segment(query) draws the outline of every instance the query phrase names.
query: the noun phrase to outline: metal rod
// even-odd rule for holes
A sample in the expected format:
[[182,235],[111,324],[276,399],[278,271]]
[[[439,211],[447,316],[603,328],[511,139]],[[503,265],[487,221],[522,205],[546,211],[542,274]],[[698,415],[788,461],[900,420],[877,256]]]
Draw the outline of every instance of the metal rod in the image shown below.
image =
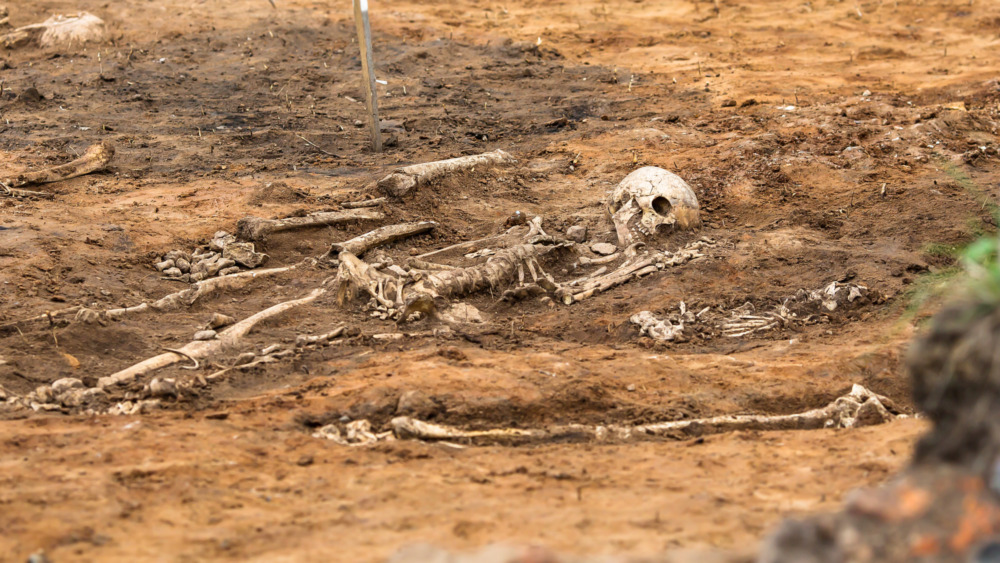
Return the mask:
[[353,0],[355,19],[358,36],[358,41],[360,49],[362,69],[364,77],[365,100],[370,122],[372,141],[375,152],[382,152],[382,143],[378,113],[376,85],[369,18],[368,13],[368,0]]

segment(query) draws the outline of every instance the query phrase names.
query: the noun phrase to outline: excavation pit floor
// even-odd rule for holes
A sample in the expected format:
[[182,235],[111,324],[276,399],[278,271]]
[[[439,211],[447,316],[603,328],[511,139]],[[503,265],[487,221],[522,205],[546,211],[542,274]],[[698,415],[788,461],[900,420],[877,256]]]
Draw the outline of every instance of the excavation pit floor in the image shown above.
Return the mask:
[[[231,352],[190,371],[186,361],[109,390],[100,410],[0,408],[0,552],[18,561],[42,550],[53,560],[383,560],[404,546],[424,542],[462,551],[494,542],[538,544],[572,554],[649,556],[680,548],[716,548],[745,553],[783,517],[833,510],[853,488],[881,483],[903,466],[926,423],[914,416],[903,359],[908,341],[941,301],[940,286],[955,276],[958,249],[996,226],[999,5],[963,2],[571,2],[386,1],[372,4],[371,21],[386,151],[369,151],[355,31],[351,11],[328,2],[242,0],[88,3],[47,0],[10,7],[15,27],[86,9],[107,21],[108,41],[66,50],[25,47],[0,52],[2,177],[70,161],[96,142],[112,142],[117,152],[107,170],[36,188],[54,199],[0,198],[0,390],[21,397],[65,377],[86,385],[188,342],[217,313],[241,319],[320,287],[337,269],[307,260],[379,225],[433,219],[437,229],[372,252],[397,264],[443,247],[503,233],[518,210],[554,235],[584,225],[591,243],[617,241],[605,204],[610,189],[635,168],[658,165],[686,179],[701,202],[702,229],[658,236],[649,246],[672,252],[704,237],[715,242],[703,258],[646,276],[570,305],[537,297],[512,302],[489,290],[460,300],[479,309],[484,322],[449,324],[433,317],[400,325],[370,309],[364,297],[341,305],[333,292],[259,325]],[[381,206],[385,219],[273,234],[266,241],[267,267],[300,267],[169,311],[149,311],[91,325],[61,310],[131,307],[187,288],[153,268],[171,250],[191,251],[246,216],[277,218],[327,211],[369,196],[366,186],[401,166],[497,150],[510,152],[517,164],[460,173]],[[569,425],[633,425],[738,414],[785,415],[825,406],[857,383],[891,400],[898,420],[865,428],[680,434],[643,441],[562,440],[488,444],[388,441],[353,448],[313,436],[325,425],[366,419],[380,433],[400,414],[472,430]],[[680,311],[766,311],[835,282],[863,285],[866,299],[815,318],[733,338],[696,324],[678,341],[662,343],[642,334],[629,318],[642,310],[664,318]],[[240,354],[341,328],[345,335],[248,370],[231,370]],[[185,391],[135,415],[106,414],[115,404],[137,401],[154,376],[183,383]],[[562,280],[572,277],[573,257],[560,254],[541,265]],[[440,258],[451,266],[475,262],[454,251]]]

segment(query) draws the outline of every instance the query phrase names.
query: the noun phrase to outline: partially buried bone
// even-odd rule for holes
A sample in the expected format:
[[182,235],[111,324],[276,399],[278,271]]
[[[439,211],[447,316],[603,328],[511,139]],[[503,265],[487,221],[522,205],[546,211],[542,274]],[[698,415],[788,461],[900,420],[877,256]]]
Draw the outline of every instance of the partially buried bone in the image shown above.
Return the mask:
[[356,256],[361,256],[370,249],[385,245],[401,239],[431,231],[439,225],[435,221],[401,224],[382,227],[341,243],[333,243],[329,255],[334,256],[343,252],[347,252]]
[[467,156],[441,161],[412,165],[398,169],[377,182],[377,188],[387,195],[397,197],[401,197],[422,186],[426,185],[443,177],[460,171],[471,170],[478,166],[491,166],[511,164],[517,161],[509,154],[499,149],[489,153]]
[[[849,392],[823,407],[789,415],[727,415],[708,418],[673,421],[632,426],[619,425],[593,426],[575,424],[542,428],[501,428],[481,430],[468,430],[446,425],[427,422],[408,417],[398,417],[391,420],[392,438],[401,440],[460,441],[473,444],[516,443],[559,440],[592,441],[638,441],[669,437],[701,436],[739,430],[744,431],[807,430],[829,428],[855,428],[880,424],[893,420],[896,416],[889,410],[895,408],[890,400],[855,383]],[[313,436],[336,440],[340,435],[337,425],[329,425]],[[389,435],[379,434],[380,439],[389,439]]]
[[43,47],[66,47],[93,41],[98,43],[106,38],[106,31],[104,21],[86,11],[72,16],[56,15],[39,24],[34,24],[18,28],[12,31],[0,36],[0,44],[8,49],[27,46],[33,44]]
[[293,217],[271,220],[255,217],[246,217],[237,222],[237,236],[242,240],[254,242],[265,241],[270,234],[290,230],[323,226],[329,226],[357,221],[370,220],[381,220],[385,216],[380,212],[365,208],[328,212],[321,212],[301,217]]
[[114,146],[109,142],[102,142],[89,147],[84,155],[65,164],[34,172],[26,172],[13,176],[0,179],[0,193],[7,193],[11,195],[37,195],[44,192],[26,192],[16,189],[23,186],[58,182],[95,172],[104,169],[111,160],[115,153]]
[[656,235],[664,228],[684,230],[697,228],[700,224],[699,203],[689,185],[677,175],[657,167],[643,167],[627,175],[613,191],[608,199],[608,208],[617,232],[619,245],[623,247]]

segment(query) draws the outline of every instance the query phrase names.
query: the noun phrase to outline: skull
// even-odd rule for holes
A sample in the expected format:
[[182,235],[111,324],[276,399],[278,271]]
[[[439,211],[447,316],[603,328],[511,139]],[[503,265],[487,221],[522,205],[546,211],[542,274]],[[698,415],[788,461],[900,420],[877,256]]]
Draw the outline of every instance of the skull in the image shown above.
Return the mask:
[[700,227],[699,204],[690,186],[677,175],[657,167],[645,167],[628,174],[610,195],[608,206],[617,232],[619,245],[623,247],[657,234],[664,228],[687,230]]

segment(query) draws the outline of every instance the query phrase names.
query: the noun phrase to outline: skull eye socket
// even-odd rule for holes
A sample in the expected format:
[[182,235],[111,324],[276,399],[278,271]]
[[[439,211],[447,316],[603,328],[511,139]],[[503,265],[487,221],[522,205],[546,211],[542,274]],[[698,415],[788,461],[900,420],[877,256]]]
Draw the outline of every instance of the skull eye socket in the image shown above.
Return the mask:
[[652,200],[651,205],[652,209],[659,215],[666,215],[670,213],[672,206],[667,198],[659,196]]

